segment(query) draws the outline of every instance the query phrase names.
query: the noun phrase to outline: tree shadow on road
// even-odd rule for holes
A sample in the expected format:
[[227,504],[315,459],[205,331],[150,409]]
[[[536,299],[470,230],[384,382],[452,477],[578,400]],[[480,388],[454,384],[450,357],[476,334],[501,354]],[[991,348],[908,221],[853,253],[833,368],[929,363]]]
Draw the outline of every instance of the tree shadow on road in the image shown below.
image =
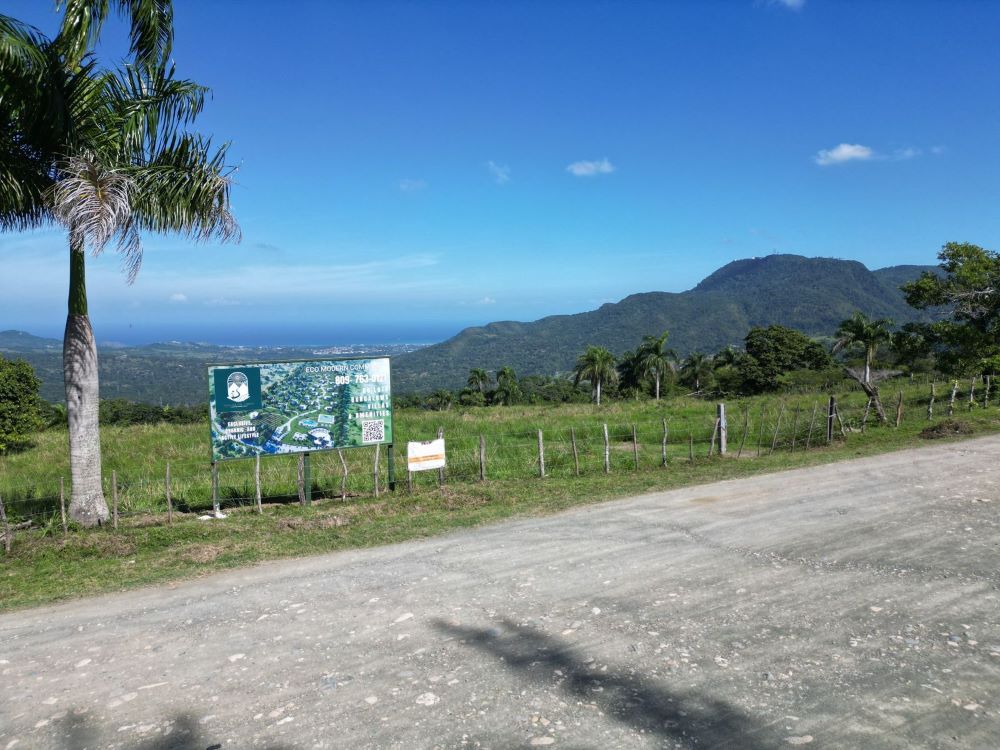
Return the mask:
[[[189,714],[179,714],[169,721],[171,732],[166,735],[159,735],[135,741],[126,741],[127,746],[136,750],[221,750],[226,746],[221,740],[213,738],[211,732],[206,732],[195,717]],[[89,719],[86,713],[71,711],[59,722],[65,750],[81,750],[103,747],[109,743],[106,734],[114,730],[106,727],[102,733]],[[288,745],[269,744],[264,746],[266,750],[292,750]]]
[[560,671],[557,688],[575,697],[596,704],[608,717],[639,730],[692,747],[719,748],[738,748],[742,750],[770,750],[781,745],[771,730],[761,725],[740,709],[722,700],[695,692],[681,693],[672,691],[639,673],[603,671],[592,660],[584,661],[571,646],[534,628],[521,626],[505,618],[501,628],[477,628],[454,625],[441,620],[433,622],[436,629],[501,661],[504,666],[536,681],[551,681],[554,669]]

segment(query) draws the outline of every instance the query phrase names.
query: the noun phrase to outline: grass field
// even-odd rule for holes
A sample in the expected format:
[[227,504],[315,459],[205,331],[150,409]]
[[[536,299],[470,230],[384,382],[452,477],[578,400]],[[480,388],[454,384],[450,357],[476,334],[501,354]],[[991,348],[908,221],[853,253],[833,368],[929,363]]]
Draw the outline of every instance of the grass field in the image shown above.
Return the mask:
[[[64,538],[58,518],[58,480],[69,475],[65,431],[47,431],[33,450],[0,458],[0,492],[14,521],[31,517],[36,528],[17,532],[11,556],[0,560],[0,609],[171,580],[263,560],[402,541],[527,513],[550,513],[570,506],[643,492],[822,463],[922,444],[920,431],[943,420],[948,402],[938,396],[933,423],[926,418],[928,386],[904,386],[903,419],[896,429],[893,391],[883,388],[891,425],[876,427],[873,413],[861,433],[865,397],[853,391],[837,395],[847,435],[825,445],[825,395],[756,398],[729,403],[729,455],[707,457],[715,416],[715,403],[683,398],[662,402],[617,402],[605,405],[525,406],[440,412],[402,410],[394,416],[398,443],[432,438],[440,426],[445,432],[449,461],[444,488],[437,487],[437,471],[417,475],[413,494],[406,493],[404,448],[397,457],[398,492],[373,497],[373,449],[343,451],[348,464],[347,501],[340,500],[342,468],[336,452],[312,455],[314,504],[306,509],[295,503],[297,460],[294,456],[269,457],[262,462],[265,514],[252,512],[252,461],[230,461],[220,465],[220,495],[230,517],[223,521],[198,521],[196,514],[211,504],[207,424],[102,429],[105,476],[117,473],[122,519],[120,529],[73,530]],[[978,434],[1000,430],[1000,413],[995,406],[967,408],[967,394],[956,403],[956,417]],[[171,463],[173,496],[180,511],[171,527],[165,524],[164,472]],[[486,440],[487,482],[479,482],[479,435]],[[538,477],[538,429],[544,433],[546,478]],[[604,471],[603,424],[608,425],[612,471]],[[668,465],[660,465],[664,419],[668,428]],[[736,459],[747,409],[750,422],[742,458]],[[575,431],[581,473],[577,477],[570,438]],[[387,482],[385,452],[380,465],[380,486]]]

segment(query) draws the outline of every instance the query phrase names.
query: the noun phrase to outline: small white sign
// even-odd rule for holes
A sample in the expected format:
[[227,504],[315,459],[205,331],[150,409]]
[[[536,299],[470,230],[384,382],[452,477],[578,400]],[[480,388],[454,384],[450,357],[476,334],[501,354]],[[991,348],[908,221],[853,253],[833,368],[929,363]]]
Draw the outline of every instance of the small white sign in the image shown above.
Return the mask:
[[408,470],[412,472],[444,468],[446,464],[445,447],[444,437],[433,440],[421,442],[407,442],[407,456]]

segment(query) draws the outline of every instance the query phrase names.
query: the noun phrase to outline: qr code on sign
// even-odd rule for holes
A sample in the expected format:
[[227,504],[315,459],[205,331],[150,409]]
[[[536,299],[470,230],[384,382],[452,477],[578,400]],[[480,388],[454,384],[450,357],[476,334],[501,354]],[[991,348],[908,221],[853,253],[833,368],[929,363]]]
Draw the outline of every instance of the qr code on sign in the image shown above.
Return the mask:
[[373,443],[385,441],[385,423],[383,419],[378,420],[366,420],[361,422],[362,430],[362,443]]

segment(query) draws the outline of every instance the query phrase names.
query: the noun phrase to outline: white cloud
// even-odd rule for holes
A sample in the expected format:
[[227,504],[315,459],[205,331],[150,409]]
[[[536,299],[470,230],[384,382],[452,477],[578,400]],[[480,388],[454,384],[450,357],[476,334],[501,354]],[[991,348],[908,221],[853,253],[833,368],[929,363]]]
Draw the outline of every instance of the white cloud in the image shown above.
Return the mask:
[[768,4],[781,6],[796,11],[800,10],[804,7],[806,0],[769,0]]
[[506,165],[500,165],[491,160],[489,160],[486,165],[497,184],[504,184],[510,181],[510,167]]
[[915,158],[922,155],[922,149],[911,147],[906,147],[904,148],[898,149],[893,152],[893,160],[907,160]]
[[183,293],[177,292],[170,295],[169,300],[176,303],[184,303],[188,301],[187,296]]
[[404,192],[413,192],[422,190],[427,187],[426,181],[421,179],[402,179],[399,183],[399,189]]
[[482,305],[491,305],[496,303],[495,299],[489,296],[484,296],[482,299],[478,300],[477,304]]
[[825,149],[818,151],[814,158],[815,163],[821,166],[826,166],[854,161],[866,161],[875,158],[875,153],[871,148],[858,144],[842,143],[831,149]]
[[947,147],[938,145],[939,146],[934,146],[930,148],[930,153],[936,156],[942,155],[947,152]]
[[615,168],[607,158],[600,159],[602,160],[588,161],[584,160],[571,163],[565,169],[576,177],[589,177],[601,174],[609,174],[615,171]]

